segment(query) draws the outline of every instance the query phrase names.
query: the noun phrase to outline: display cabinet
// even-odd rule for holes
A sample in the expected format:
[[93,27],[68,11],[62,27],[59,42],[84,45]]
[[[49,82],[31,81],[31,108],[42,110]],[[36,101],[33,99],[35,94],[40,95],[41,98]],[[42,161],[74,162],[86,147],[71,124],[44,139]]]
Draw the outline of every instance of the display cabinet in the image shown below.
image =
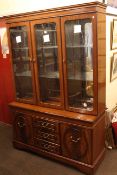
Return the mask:
[[7,16],[6,19],[7,23],[12,67],[13,69],[14,91],[17,100],[9,104],[13,115],[13,132],[14,136],[13,141],[14,146],[21,149],[30,150],[37,153],[76,167],[81,171],[88,174],[93,174],[103,158],[105,150],[104,142],[105,120],[105,57],[106,53],[105,46],[106,17],[105,12],[106,7],[103,3],[97,2],[89,3],[36,12]]

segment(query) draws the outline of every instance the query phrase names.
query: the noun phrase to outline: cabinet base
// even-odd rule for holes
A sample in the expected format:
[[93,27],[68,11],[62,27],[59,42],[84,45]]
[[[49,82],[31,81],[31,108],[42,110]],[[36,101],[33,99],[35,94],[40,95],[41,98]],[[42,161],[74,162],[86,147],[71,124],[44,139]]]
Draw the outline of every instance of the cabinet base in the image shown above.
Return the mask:
[[93,175],[100,164],[104,157],[105,151],[105,149],[104,149],[93,164],[89,165],[89,164],[82,163],[78,161],[73,160],[62,156],[61,155],[57,155],[52,153],[50,153],[44,150],[42,150],[33,146],[24,144],[24,143],[19,142],[14,140],[13,143],[13,145],[15,148],[27,151],[30,151],[38,154],[38,155],[50,158],[60,162],[66,164],[73,166],[73,167],[78,169],[80,171],[88,175]]

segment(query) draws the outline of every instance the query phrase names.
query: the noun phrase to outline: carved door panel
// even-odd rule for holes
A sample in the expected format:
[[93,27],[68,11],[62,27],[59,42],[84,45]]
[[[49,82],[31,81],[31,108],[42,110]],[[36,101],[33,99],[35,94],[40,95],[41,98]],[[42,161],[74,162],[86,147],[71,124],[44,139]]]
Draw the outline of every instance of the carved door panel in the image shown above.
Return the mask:
[[28,144],[32,143],[31,142],[31,137],[32,139],[31,135],[32,131],[31,133],[31,120],[30,122],[31,118],[30,115],[22,113],[23,112],[16,112],[14,113],[15,115],[14,120],[13,124],[14,122],[14,139],[21,142]]
[[61,138],[62,146],[62,150],[63,156],[69,157],[69,158],[83,162],[88,163],[92,162],[91,161],[91,143],[91,135],[90,130],[87,130],[83,128],[76,125],[70,124],[62,124],[61,127],[61,133],[62,137]]

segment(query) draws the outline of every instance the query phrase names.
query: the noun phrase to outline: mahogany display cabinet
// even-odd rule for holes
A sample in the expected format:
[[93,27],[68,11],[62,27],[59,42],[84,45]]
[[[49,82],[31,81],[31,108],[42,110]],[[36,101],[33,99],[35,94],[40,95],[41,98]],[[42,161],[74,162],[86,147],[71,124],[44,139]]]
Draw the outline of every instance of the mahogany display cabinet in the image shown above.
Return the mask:
[[10,50],[14,84],[15,97],[15,101],[9,104],[12,111],[13,121],[13,143],[16,148],[28,150],[75,167],[79,170],[87,174],[93,174],[103,158],[105,150],[105,78],[106,48],[105,50],[106,42],[106,7],[103,3],[95,2],[46,10],[8,16],[6,17]]

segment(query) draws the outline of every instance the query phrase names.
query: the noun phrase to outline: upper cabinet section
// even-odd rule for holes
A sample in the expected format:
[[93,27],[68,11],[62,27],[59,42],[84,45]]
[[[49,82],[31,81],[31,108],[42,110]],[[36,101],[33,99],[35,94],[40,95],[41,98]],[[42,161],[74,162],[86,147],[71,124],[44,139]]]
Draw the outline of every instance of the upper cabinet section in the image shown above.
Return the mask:
[[30,23],[21,23],[17,25],[11,25],[11,26],[9,30],[11,45],[11,51],[13,67],[14,78],[16,93],[16,99],[22,102],[33,103],[35,103],[34,86],[33,87],[34,81],[33,71],[32,60],[31,47],[30,43],[29,24]]
[[[75,15],[73,16],[69,16],[62,18],[62,25],[63,36],[62,34],[64,49],[64,56],[63,56],[65,60],[64,68],[65,80],[64,78],[65,83],[66,103],[66,105],[67,109],[75,111],[82,111],[93,112],[96,106],[96,101],[94,97],[96,97],[97,92],[96,91],[97,82],[98,81],[94,82],[94,76],[96,80],[96,72],[93,68],[97,65],[94,65],[95,63],[94,59],[96,59],[94,51],[96,46],[96,44],[94,38],[96,38],[95,32],[96,28],[94,24],[95,24],[95,16],[93,15]],[[94,85],[95,83],[95,87],[94,89]]]
[[52,19],[50,18],[51,19],[35,21],[31,23],[31,27],[33,35],[33,47],[34,55],[37,64],[35,66],[36,74],[35,76],[37,81],[36,88],[37,86],[38,98],[38,103],[41,105],[51,106],[63,108],[64,103],[63,98],[63,83],[62,74],[63,76],[62,69],[62,65],[61,46],[60,27],[60,20],[61,19],[57,18]]
[[105,53],[105,48],[102,54],[102,46],[106,44],[104,34],[105,36],[105,5],[96,1],[95,3],[89,3],[81,5],[72,6],[38,12],[30,13],[7,17],[8,31],[11,50],[11,55],[13,66],[14,85],[16,93],[16,100],[22,102],[35,104],[44,107],[48,107],[83,113],[95,115],[100,115],[105,109]]

